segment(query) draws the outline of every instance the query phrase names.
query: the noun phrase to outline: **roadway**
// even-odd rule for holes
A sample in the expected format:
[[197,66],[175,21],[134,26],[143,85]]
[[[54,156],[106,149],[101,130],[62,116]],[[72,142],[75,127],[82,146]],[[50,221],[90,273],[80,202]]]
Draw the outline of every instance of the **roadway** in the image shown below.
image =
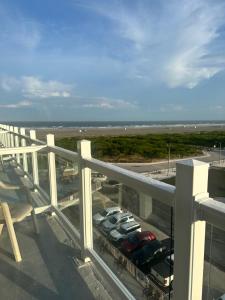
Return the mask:
[[213,150],[215,151],[206,152],[201,156],[193,157],[189,157],[182,159],[169,160],[171,161],[169,163],[168,160],[167,160],[151,163],[119,163],[115,165],[122,167],[120,168],[122,168],[133,171],[139,173],[153,172],[153,171],[166,169],[171,168],[175,168],[177,162],[184,160],[191,159],[196,159],[205,162],[211,162],[215,161],[224,160],[225,158],[225,150],[221,150],[221,154],[219,150]]

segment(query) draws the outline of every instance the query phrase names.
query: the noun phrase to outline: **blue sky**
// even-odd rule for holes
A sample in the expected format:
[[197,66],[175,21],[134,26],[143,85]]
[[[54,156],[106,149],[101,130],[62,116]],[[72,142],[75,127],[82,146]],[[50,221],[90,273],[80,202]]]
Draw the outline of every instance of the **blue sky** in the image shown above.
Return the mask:
[[42,121],[65,120],[79,121],[84,120],[187,120],[225,119],[225,1],[211,0],[112,0],[108,1],[84,0],[44,0],[16,0],[0,1],[0,121],[15,120],[38,120]]

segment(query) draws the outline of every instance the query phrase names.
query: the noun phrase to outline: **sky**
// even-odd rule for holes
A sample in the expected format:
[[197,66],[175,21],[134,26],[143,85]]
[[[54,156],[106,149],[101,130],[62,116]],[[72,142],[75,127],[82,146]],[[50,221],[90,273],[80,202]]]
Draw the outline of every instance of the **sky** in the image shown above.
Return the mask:
[[0,0],[0,121],[113,121],[198,120],[225,120],[225,0],[79,0],[31,0]]

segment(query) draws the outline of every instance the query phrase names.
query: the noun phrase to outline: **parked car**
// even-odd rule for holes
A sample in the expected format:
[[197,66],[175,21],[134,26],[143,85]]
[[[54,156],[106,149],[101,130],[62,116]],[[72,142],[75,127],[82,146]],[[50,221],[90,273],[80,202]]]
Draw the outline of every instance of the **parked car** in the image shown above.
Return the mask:
[[167,287],[171,284],[172,284],[174,277],[173,269],[174,263],[174,255],[172,252],[172,254],[168,256],[161,262],[155,265],[151,268],[151,274],[159,284],[165,287]]
[[125,239],[129,235],[132,233],[137,232],[141,232],[141,225],[135,221],[133,221],[123,224],[117,229],[111,231],[109,237],[113,242],[120,242]]
[[170,254],[170,253],[174,253],[174,240],[170,238],[165,238],[167,239],[161,240],[162,245],[166,247],[166,256]]
[[101,222],[105,221],[108,217],[118,213],[122,212],[122,209],[119,207],[110,207],[103,209],[101,212],[97,213],[93,216],[93,221],[95,225],[100,225],[101,223]]
[[141,269],[142,266],[144,265],[148,265],[148,267],[150,267],[155,263],[162,259],[165,254],[165,248],[160,241],[156,240],[151,240],[153,241],[150,241],[145,245],[141,248],[133,252],[131,256],[131,260],[135,265]]
[[103,234],[108,235],[111,230],[119,228],[121,224],[126,223],[133,221],[134,221],[134,217],[133,216],[130,212],[125,212],[127,213],[118,213],[108,218],[101,224],[101,229],[103,233]]
[[92,172],[92,181],[93,183],[98,181],[103,182],[107,180],[107,176],[106,176],[103,174],[93,171]]
[[147,243],[150,241],[155,240],[156,240],[156,236],[150,231],[141,231],[143,232],[138,232],[130,236],[122,242],[121,246],[121,250],[124,254],[128,255],[134,251],[141,248],[142,247]]

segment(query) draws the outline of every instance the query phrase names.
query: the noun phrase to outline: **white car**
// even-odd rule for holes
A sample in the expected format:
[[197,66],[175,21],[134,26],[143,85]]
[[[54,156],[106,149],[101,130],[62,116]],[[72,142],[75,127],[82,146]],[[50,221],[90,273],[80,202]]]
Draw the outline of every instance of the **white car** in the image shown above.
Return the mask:
[[109,234],[111,230],[119,228],[121,224],[126,223],[133,221],[134,221],[134,217],[133,216],[130,212],[125,212],[127,213],[118,213],[108,218],[107,219],[107,220],[102,223],[102,228],[101,226],[102,231],[105,235]]
[[126,238],[127,238],[128,235],[138,231],[141,232],[141,225],[135,221],[132,221],[121,225],[119,228],[120,229],[115,229],[111,231],[109,236],[111,240],[115,242],[119,242]]
[[225,294],[222,295],[218,298],[215,300],[225,300]]
[[122,211],[123,210],[119,207],[109,207],[102,210],[102,211],[98,213],[93,216],[93,221],[95,225],[100,225],[101,223],[101,222],[105,221],[108,217],[118,213],[121,213]]
[[107,180],[107,177],[103,174],[97,172],[93,172],[92,170],[92,182],[97,182],[98,181],[103,182]]
[[155,265],[151,268],[151,275],[156,279],[159,284],[165,287],[167,287],[173,282],[174,276],[173,270],[174,260],[174,254],[170,254],[172,255],[168,255],[165,260]]

